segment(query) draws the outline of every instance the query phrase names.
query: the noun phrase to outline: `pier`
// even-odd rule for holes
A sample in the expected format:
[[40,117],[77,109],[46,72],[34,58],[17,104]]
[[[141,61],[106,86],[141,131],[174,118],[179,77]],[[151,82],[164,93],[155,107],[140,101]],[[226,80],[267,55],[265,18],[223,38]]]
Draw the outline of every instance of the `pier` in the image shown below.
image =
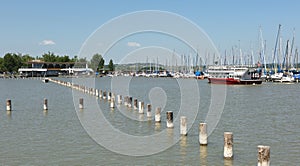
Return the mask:
[[[135,97],[127,96],[124,94],[116,94],[113,92],[102,89],[97,89],[89,87],[83,85],[75,84],[71,82],[67,82],[51,78],[50,77],[49,81],[56,84],[67,87],[90,96],[94,96],[95,99],[102,100],[108,103],[110,108],[116,111],[115,107],[118,108],[121,103],[129,109],[141,115],[145,114],[144,109],[144,102]],[[182,135],[180,142],[186,141],[186,137],[188,137],[187,123],[188,119],[184,116],[180,117],[180,125],[173,125],[173,111],[166,111],[166,119],[162,120],[165,121],[165,128],[169,128],[173,132],[180,132],[180,135]],[[231,132],[224,132],[224,162],[229,163],[228,159],[229,160],[234,160],[233,155],[234,151],[233,146],[233,137]],[[199,126],[199,144],[194,146],[199,146],[203,153],[203,149],[209,149],[210,145],[207,140],[208,139],[207,132],[207,124],[200,121]],[[160,115],[162,111],[160,107],[157,107],[154,112],[155,116],[153,117],[151,112],[152,108],[151,104],[146,104],[146,117],[151,121],[155,122],[155,130],[161,128],[161,115]],[[259,158],[258,164],[263,163],[270,163],[268,158],[266,162],[264,155],[270,156],[268,149],[262,150],[265,147],[258,146],[259,150],[258,151],[258,156],[263,156]],[[79,106],[80,110],[85,111],[85,108],[83,104],[84,98],[79,98]],[[47,104],[47,98],[44,101],[44,108],[46,107],[45,104]],[[175,127],[179,126],[180,128]]]

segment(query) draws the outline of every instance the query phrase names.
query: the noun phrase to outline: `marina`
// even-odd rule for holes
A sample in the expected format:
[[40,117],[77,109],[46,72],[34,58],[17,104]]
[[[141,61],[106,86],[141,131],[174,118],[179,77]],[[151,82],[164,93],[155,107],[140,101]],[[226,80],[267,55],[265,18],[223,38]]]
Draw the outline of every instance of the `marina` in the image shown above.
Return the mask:
[[[271,164],[283,165],[300,162],[298,157],[300,133],[299,128],[295,127],[300,125],[297,103],[299,84],[275,84],[268,81],[261,86],[226,86],[226,103],[220,121],[212,134],[208,136],[208,146],[199,146],[198,125],[205,120],[205,116],[209,108],[211,97],[211,87],[221,85],[208,84],[206,80],[184,79],[179,80],[185,82],[196,81],[199,88],[200,98],[200,103],[195,121],[188,132],[187,136],[183,137],[171,147],[160,153],[142,157],[133,157],[121,155],[110,151],[95,142],[82,127],[75,108],[79,106],[73,103],[72,89],[52,83],[45,84],[39,79],[1,79],[0,83],[3,88],[0,98],[3,104],[7,98],[11,99],[12,109],[10,113],[3,111],[0,117],[1,131],[0,141],[3,149],[1,163],[8,165],[17,165],[21,164],[38,165],[45,163],[51,164],[86,165],[106,165],[117,164],[121,160],[124,165],[136,164],[141,165],[147,164],[154,165],[158,164],[167,165],[171,164],[190,165],[255,165],[257,161],[257,146],[263,144],[271,147]],[[106,119],[116,128],[125,133],[143,136],[149,135],[166,130],[166,111],[173,111],[176,118],[180,104],[179,87],[178,80],[169,78],[154,78],[132,77],[129,89],[130,95],[145,103],[145,107],[150,101],[147,94],[151,93],[151,89],[159,87],[165,91],[168,100],[161,111],[161,127],[157,131],[154,121],[154,113],[150,121],[137,121],[127,117],[132,116],[138,118],[140,114],[133,107],[129,108],[121,106],[111,110],[110,103],[105,99],[98,99],[88,93],[79,93],[81,97],[85,99],[82,114],[86,114],[89,106],[86,100],[92,100],[96,99]],[[232,160],[223,160],[223,133],[229,131],[234,134],[234,156]],[[112,77],[102,77],[100,78],[80,78],[83,84],[85,79],[95,82],[95,88],[108,92],[111,90]],[[179,124],[174,123],[174,128],[170,130],[175,136],[179,131]],[[43,111],[43,101],[47,97],[48,111]],[[69,78],[56,78],[60,81],[73,81]],[[125,109],[126,116],[117,109]],[[156,106],[153,102],[153,111]],[[172,134],[168,138],[172,140]],[[150,147],[144,146],[145,150]],[[290,93],[285,93],[286,89]],[[146,112],[143,117],[146,118]]]
[[118,165],[157,165],[248,166],[252,165],[263,166],[277,165],[281,166],[300,165],[300,109],[299,105],[300,71],[298,32],[300,28],[299,15],[300,2],[269,1],[156,1],[77,1],[28,1],[3,1],[0,7],[1,27],[0,70],[0,165]]

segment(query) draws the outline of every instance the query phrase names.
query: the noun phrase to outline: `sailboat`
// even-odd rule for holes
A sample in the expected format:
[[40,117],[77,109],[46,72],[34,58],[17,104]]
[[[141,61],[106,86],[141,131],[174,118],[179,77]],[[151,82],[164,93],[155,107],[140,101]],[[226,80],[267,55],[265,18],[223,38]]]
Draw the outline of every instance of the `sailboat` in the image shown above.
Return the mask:
[[260,60],[263,64],[263,70],[261,74],[262,74],[261,77],[262,80],[265,81],[266,81],[267,77],[266,60],[265,57],[265,43],[263,39],[261,26],[260,28],[260,53],[259,51],[260,56]]
[[293,70],[293,75],[294,81],[296,81],[298,83],[300,79],[300,73],[298,69],[298,49],[295,50],[294,64],[296,67],[294,71]]

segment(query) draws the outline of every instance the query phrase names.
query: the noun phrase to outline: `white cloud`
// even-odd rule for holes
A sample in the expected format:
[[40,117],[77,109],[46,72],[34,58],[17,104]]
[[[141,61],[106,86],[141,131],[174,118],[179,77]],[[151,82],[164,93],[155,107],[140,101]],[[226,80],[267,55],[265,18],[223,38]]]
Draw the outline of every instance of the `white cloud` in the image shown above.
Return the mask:
[[42,45],[55,45],[56,43],[52,40],[44,40],[38,44]]
[[142,45],[140,43],[134,42],[129,42],[128,41],[127,46],[132,47],[140,47]]

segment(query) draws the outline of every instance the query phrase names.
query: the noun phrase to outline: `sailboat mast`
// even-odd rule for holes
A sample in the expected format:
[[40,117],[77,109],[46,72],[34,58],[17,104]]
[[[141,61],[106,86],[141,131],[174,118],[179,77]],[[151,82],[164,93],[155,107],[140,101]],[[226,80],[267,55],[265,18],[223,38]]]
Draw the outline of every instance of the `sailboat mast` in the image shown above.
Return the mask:
[[260,59],[262,64],[263,62],[264,68],[264,74],[266,74],[266,67],[265,52],[265,43],[263,39],[262,30],[261,26],[260,28],[260,44],[261,44],[260,48],[261,46],[260,51]]
[[288,63],[289,67],[293,67],[291,62],[292,60],[292,56],[294,44],[295,32],[295,28],[293,31],[293,35],[291,47],[289,57],[289,65]]
[[233,62],[232,60],[232,65],[235,65],[235,57],[234,48],[232,46],[232,58]]
[[[289,44],[289,40],[287,40],[286,49],[285,54],[285,58],[284,59],[286,62],[286,70],[288,70],[288,66],[289,52],[288,48]],[[284,63],[284,62],[283,61],[283,63]]]
[[298,72],[298,49],[295,50],[296,62],[296,69]]
[[266,65],[266,59],[265,55],[266,45],[266,40],[264,43],[264,48],[263,52],[264,52],[263,60],[265,72],[265,75],[267,70]]
[[227,65],[227,58],[226,60],[227,55],[227,51],[225,50],[224,65]]
[[275,44],[274,53],[273,59],[274,65],[274,69],[275,67],[276,53],[278,52],[276,52],[279,39],[280,34],[281,24],[279,24],[278,32],[277,35]]

